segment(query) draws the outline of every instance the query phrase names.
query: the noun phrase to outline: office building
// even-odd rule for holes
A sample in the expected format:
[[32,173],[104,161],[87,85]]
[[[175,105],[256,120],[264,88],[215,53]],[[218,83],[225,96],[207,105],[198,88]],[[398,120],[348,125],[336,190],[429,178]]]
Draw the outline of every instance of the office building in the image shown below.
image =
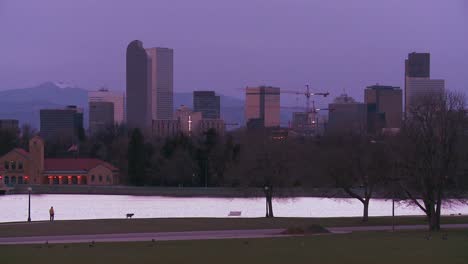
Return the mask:
[[413,78],[430,79],[430,53],[418,53],[414,52],[409,54],[408,53],[408,57],[405,61],[405,105],[404,112],[406,113],[408,112],[409,100],[411,89],[408,85],[409,80]]
[[67,106],[66,108],[60,109],[40,109],[40,133],[46,140],[53,139],[64,138],[71,139],[75,141],[78,139],[83,130],[83,110],[74,106]]
[[357,102],[352,98],[346,94],[343,94],[336,98],[335,98],[334,102],[329,105],[330,112],[329,113],[329,118],[327,126],[327,133],[335,134],[346,133],[362,134],[367,132],[367,108],[366,104]]
[[151,98],[151,111],[153,120],[172,119],[173,117],[173,50],[168,48],[158,48],[152,48],[146,49],[147,55],[150,61],[149,68],[149,83]]
[[114,104],[111,102],[89,102],[89,129],[92,135],[100,131],[104,131],[114,124],[115,119],[114,116]]
[[268,127],[280,127],[280,88],[272,87],[260,86],[262,87],[247,87],[246,90],[245,113],[248,128],[248,126],[253,127],[259,126]]
[[406,83],[407,90],[406,91],[405,106],[407,114],[411,112],[411,107],[418,104],[422,100],[436,96],[443,96],[445,92],[445,80],[436,80],[425,78],[407,78]]
[[146,52],[141,41],[135,40],[128,45],[126,55],[126,98],[127,116],[126,120],[129,127],[132,128],[138,128],[145,132],[152,122],[152,109],[151,105],[152,99],[152,95],[149,83],[150,77],[150,73],[151,61]]
[[225,132],[225,128],[226,126],[224,120],[220,119],[201,119],[198,128],[198,135],[202,135],[211,129],[215,130],[218,136],[224,136]]
[[0,119],[0,130],[9,130],[19,132],[19,121],[14,119]]
[[152,134],[154,137],[161,138],[165,138],[174,137],[180,133],[181,132],[181,128],[179,120],[153,120],[152,130]]
[[193,104],[195,112],[201,112],[204,119],[220,119],[220,97],[216,95],[214,91],[193,91]]
[[398,129],[401,128],[403,106],[402,103],[402,92],[399,87],[387,86],[377,84],[377,85],[368,86],[365,90],[364,99],[364,103],[367,104],[368,112],[368,132],[373,133],[371,134],[380,133],[385,128],[394,128]]
[[88,92],[88,103],[95,102],[109,102],[113,103],[114,111],[113,109],[114,117],[114,123],[121,124],[125,122],[125,97],[123,92],[112,92],[105,88],[102,88],[97,91],[92,91]]

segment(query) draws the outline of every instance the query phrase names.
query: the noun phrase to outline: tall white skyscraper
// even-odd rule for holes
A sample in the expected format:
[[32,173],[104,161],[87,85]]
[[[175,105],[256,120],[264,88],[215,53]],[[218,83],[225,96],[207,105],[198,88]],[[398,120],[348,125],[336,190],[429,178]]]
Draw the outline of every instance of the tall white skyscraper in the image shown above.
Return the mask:
[[125,121],[125,97],[123,92],[112,92],[105,88],[102,88],[97,91],[92,91],[88,92],[88,102],[109,102],[113,103],[114,107],[114,122],[120,124]]
[[155,48],[151,48],[145,49],[150,60],[148,70],[149,74],[148,79],[148,84],[150,88],[151,100],[151,114],[153,120],[167,120],[173,118],[173,50],[168,48],[161,48],[157,47]]

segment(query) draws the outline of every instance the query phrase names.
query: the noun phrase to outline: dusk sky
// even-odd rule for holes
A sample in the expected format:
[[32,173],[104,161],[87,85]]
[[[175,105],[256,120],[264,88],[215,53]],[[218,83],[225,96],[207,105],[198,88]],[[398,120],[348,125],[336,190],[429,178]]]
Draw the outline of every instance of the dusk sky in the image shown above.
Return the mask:
[[431,52],[431,77],[446,79],[448,89],[468,90],[468,1],[464,0],[225,0],[43,0],[0,0],[0,90],[31,87],[45,81],[65,81],[87,89],[95,89],[103,85],[118,90],[125,90],[125,53],[127,44],[134,39],[142,40],[145,47],[169,47],[175,49],[175,91],[210,90],[243,98],[242,87],[265,84],[292,90],[301,90],[308,82],[314,89],[331,92],[333,98],[345,90],[362,102],[363,87],[377,83],[403,87],[404,59],[410,51]]

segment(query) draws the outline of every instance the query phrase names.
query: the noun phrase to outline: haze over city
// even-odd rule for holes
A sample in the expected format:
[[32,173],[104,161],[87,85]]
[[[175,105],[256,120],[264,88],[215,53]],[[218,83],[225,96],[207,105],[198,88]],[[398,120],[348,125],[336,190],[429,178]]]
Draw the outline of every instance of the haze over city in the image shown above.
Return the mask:
[[468,64],[468,7],[466,1],[407,0],[387,1],[362,0],[356,1],[248,0],[230,1],[205,0],[197,1],[64,1],[60,0],[32,1],[0,0],[0,30],[3,42],[0,51],[0,90],[31,87],[46,81],[63,81],[91,90],[104,85],[114,90],[125,90],[125,48],[132,39],[140,39],[148,46],[174,48],[174,91],[181,92],[203,89],[214,90],[219,93],[242,98],[244,94],[239,88],[264,84],[290,89],[302,89],[306,83],[318,90],[327,90],[335,97],[344,91],[361,101],[364,87],[377,83],[403,87],[404,57],[412,51],[432,53],[431,76],[446,79],[448,89],[462,90],[467,88]]

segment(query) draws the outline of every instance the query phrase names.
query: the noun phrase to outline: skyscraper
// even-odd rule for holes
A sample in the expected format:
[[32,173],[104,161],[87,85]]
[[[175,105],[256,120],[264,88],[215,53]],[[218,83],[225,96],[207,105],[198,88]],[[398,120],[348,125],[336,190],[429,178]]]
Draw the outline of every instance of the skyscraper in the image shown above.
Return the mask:
[[436,96],[442,96],[445,91],[445,80],[435,80],[427,78],[407,78],[406,83],[406,89],[405,108],[408,114],[411,110],[411,106],[417,104],[421,100],[425,98]]
[[216,95],[214,91],[193,91],[193,104],[195,112],[201,112],[204,119],[220,119],[220,97]]
[[[368,124],[369,132],[375,133],[384,128],[401,128],[402,116],[402,92],[399,87],[385,86],[376,84],[376,85],[368,86],[365,90],[365,96],[364,101],[368,106]],[[383,122],[379,124],[379,117],[383,118]]]
[[153,120],[167,120],[172,119],[173,115],[173,50],[168,48],[153,48],[145,49],[150,60],[149,75],[149,82],[151,97],[151,111]]
[[114,108],[113,112],[114,118],[114,122],[120,124],[125,121],[125,97],[123,92],[119,93],[120,92],[112,92],[105,88],[102,88],[97,91],[92,91],[88,92],[88,103],[95,102],[111,102]]
[[144,131],[152,124],[152,114],[151,109],[152,95],[149,83],[150,79],[150,67],[151,61],[146,52],[141,41],[135,40],[128,45],[126,55],[126,89],[127,123],[130,128],[139,128]]
[[280,88],[272,87],[260,86],[262,87],[247,87],[246,90],[245,115],[248,124],[253,123],[266,127],[280,127]]
[[102,131],[106,129],[110,126],[114,124],[114,104],[111,102],[89,102],[89,129],[92,134]]
[[67,106],[66,108],[60,109],[40,109],[40,134],[46,139],[66,138],[68,139],[75,140],[79,139],[80,135],[83,130],[83,110],[74,106]]
[[408,81],[412,78],[430,79],[430,53],[419,53],[413,52],[408,54],[408,58],[405,61],[405,107],[404,109],[405,115],[408,111],[409,99],[409,93],[411,93],[411,87],[408,87]]

